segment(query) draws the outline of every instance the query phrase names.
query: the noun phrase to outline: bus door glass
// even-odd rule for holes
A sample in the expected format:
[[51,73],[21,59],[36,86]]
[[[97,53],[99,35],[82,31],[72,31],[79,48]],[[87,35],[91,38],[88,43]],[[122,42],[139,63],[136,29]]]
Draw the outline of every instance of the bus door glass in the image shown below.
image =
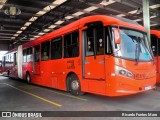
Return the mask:
[[160,51],[158,49],[159,46],[158,43],[160,44],[160,42],[158,42],[158,39],[156,35],[151,35],[151,46],[154,57],[155,63],[156,61],[157,71],[158,69],[158,55]]
[[35,75],[40,75],[40,46],[38,45],[34,47],[34,56],[33,67],[33,71]]
[[104,28],[102,23],[101,22],[97,22],[90,25],[89,24],[87,29],[83,31],[83,55],[84,53],[83,62],[83,76],[84,78],[93,79],[105,79],[105,65],[104,44],[104,33],[103,35]]

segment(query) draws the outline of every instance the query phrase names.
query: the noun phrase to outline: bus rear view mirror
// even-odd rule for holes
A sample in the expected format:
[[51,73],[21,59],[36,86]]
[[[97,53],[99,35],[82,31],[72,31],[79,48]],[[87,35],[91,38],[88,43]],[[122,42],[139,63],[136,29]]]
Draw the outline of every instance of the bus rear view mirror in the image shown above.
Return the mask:
[[120,30],[117,28],[115,28],[114,31],[114,39],[116,44],[120,44],[121,43],[120,34]]

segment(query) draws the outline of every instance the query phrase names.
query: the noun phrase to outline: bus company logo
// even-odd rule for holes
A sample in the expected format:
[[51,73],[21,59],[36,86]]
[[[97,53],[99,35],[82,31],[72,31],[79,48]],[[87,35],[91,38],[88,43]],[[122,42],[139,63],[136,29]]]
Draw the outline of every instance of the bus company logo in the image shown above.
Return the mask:
[[2,112],[2,117],[11,117],[11,112]]

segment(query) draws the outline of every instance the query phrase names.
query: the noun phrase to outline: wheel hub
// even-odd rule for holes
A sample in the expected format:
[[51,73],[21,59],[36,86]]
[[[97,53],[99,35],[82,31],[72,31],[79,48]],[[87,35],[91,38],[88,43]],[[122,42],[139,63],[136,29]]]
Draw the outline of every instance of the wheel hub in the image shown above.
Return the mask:
[[72,81],[71,86],[73,90],[78,90],[79,86],[79,83],[76,81]]

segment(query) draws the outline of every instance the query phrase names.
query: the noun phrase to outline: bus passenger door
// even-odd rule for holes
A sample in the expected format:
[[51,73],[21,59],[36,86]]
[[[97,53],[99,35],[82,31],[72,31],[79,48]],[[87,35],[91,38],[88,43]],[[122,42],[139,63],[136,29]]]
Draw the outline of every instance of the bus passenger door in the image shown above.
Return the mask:
[[99,22],[98,23],[96,22],[94,26],[94,24],[90,25],[87,29],[83,31],[83,77],[88,79],[92,79],[103,80],[105,79],[105,63],[104,46],[104,37],[103,33],[104,29],[103,24]]
[[34,75],[40,75],[40,45],[38,45],[34,47],[34,54],[33,67],[33,71]]

